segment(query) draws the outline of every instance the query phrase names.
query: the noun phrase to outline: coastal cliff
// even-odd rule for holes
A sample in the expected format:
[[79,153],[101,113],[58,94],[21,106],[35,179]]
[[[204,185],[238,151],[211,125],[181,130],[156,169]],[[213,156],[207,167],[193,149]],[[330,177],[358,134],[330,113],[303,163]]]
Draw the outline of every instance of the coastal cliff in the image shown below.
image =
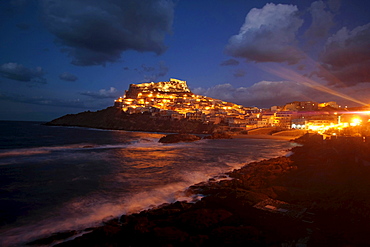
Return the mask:
[[159,132],[178,133],[194,133],[203,134],[212,133],[216,125],[209,123],[208,124],[197,121],[190,121],[186,119],[175,120],[156,117],[157,118],[152,117],[149,113],[145,113],[129,114],[124,112],[120,109],[115,107],[108,107],[108,108],[95,112],[91,112],[89,111],[76,114],[69,114],[53,120],[45,124],[47,125],[56,126],[71,126],[104,129],[109,129],[133,131]]

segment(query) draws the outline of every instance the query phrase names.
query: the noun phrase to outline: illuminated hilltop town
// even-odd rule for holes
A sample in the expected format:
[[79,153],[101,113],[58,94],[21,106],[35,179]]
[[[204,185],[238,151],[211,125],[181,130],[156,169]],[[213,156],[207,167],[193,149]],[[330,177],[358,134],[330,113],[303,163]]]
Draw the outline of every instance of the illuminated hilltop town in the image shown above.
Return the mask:
[[[319,103],[311,101],[297,101],[289,103],[283,106],[274,106],[269,109],[260,109],[256,107],[246,107],[221,100],[195,94],[191,92],[187,85],[186,81],[171,78],[169,81],[164,82],[135,84],[131,84],[125,95],[115,101],[115,106],[130,114],[147,112],[154,117],[165,118],[174,120],[185,119],[207,123],[211,123],[218,124],[226,130],[246,130],[267,127],[277,127],[283,129],[301,129],[322,134],[324,133],[332,135],[343,134],[350,129],[352,131],[349,135],[360,135],[360,127],[368,128],[364,130],[369,131],[370,108],[363,107],[355,111],[351,111],[345,107],[341,107],[335,102],[331,102]],[[354,128],[348,128],[357,126],[358,133],[352,133]]]

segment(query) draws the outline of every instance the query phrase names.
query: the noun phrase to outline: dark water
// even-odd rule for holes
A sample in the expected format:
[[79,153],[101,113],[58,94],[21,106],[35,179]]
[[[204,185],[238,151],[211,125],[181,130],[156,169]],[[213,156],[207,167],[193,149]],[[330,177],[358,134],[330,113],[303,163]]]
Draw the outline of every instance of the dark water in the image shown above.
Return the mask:
[[135,132],[95,130],[91,129],[44,126],[35,122],[16,122],[0,121],[0,246],[19,246],[30,240],[63,230],[80,229],[99,224],[104,220],[126,213],[133,213],[152,206],[179,200],[191,200],[195,198],[185,198],[182,192],[189,186],[254,161],[284,155],[291,146],[289,142],[277,140],[255,139],[205,140],[191,143],[163,144],[157,142],[163,134]]

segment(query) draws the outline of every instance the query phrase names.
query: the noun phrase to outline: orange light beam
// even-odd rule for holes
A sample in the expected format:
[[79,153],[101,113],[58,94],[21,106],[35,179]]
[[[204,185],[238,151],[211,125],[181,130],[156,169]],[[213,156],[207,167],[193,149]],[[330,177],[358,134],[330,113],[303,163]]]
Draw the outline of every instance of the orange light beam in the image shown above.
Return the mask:
[[294,81],[301,84],[314,89],[331,94],[332,95],[363,105],[368,105],[367,103],[360,101],[349,96],[334,90],[322,85],[319,83],[309,78],[303,76],[292,70],[285,68],[281,67],[277,69],[269,68],[265,68],[266,71],[272,74],[274,74],[288,80]]

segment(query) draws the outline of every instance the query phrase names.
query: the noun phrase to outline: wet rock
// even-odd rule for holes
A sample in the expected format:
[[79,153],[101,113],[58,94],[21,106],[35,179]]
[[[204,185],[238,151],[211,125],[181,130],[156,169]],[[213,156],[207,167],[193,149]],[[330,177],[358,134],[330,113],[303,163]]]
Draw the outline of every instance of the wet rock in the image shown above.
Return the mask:
[[134,225],[134,230],[139,233],[146,233],[150,232],[155,225],[155,224],[146,217],[139,217],[135,218],[135,219],[133,223]]
[[40,239],[27,243],[27,245],[38,245],[36,246],[43,245],[48,245],[54,242],[59,240],[63,240],[73,236],[77,234],[77,231],[63,231],[65,232],[61,232],[55,233],[48,237]]
[[170,134],[165,136],[161,138],[160,138],[159,142],[162,143],[170,143],[187,142],[191,142],[196,141],[201,139],[201,137],[191,134]]
[[172,215],[177,215],[175,214],[181,213],[191,208],[194,204],[190,203],[188,203],[185,201],[177,201],[177,202],[169,204],[169,203],[164,204],[159,206],[156,208],[149,210],[145,212],[147,215],[156,217],[163,216],[168,217]]
[[226,210],[222,209],[213,209],[201,208],[203,209],[199,209],[192,211],[186,212],[181,215],[180,218],[181,223],[192,229],[200,230],[208,228],[215,225],[232,216],[232,213]]
[[232,139],[232,135],[229,134],[225,132],[215,132],[208,136],[205,136],[204,139]]
[[173,226],[170,226],[166,227],[155,227],[153,230],[156,237],[160,242],[172,242],[170,243],[177,242],[184,242],[189,236],[189,234]]
[[105,225],[98,229],[98,231],[101,231],[102,235],[106,236],[107,237],[114,236],[118,234],[122,230],[120,226],[116,225]]
[[64,247],[68,247],[91,246],[122,246],[121,243],[123,242],[122,237],[125,234],[120,226],[108,225],[103,226],[99,227],[94,230],[90,233],[85,234],[70,241],[60,243],[53,246]]

